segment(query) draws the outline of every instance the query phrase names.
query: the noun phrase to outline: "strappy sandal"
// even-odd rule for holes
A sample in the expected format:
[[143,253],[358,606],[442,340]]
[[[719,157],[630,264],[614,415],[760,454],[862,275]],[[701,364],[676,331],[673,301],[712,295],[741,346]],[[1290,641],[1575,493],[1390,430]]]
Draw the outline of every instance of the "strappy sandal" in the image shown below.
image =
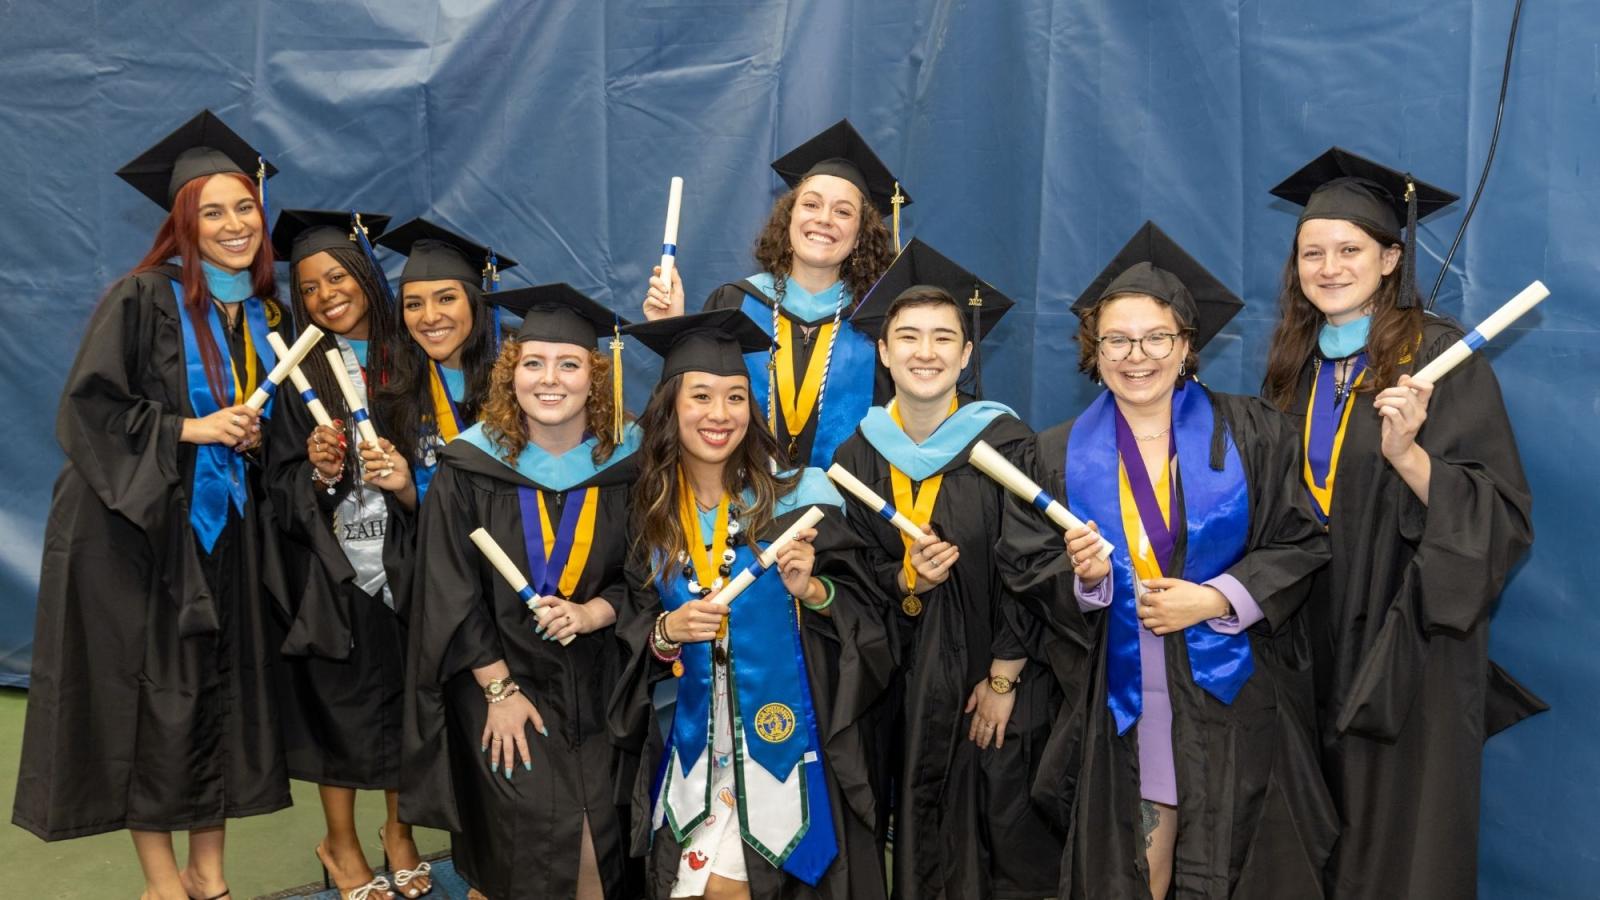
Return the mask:
[[336,891],[341,900],[383,900],[384,895],[393,897],[393,890],[387,878],[376,875],[368,882],[358,887],[347,889],[337,886],[332,881],[327,862],[322,858],[327,849],[320,842],[313,851],[322,867],[324,878],[324,889]]
[[[410,900],[414,900],[432,893],[434,886],[431,880],[431,863],[422,860],[416,868],[408,869],[396,869],[391,865],[384,840],[384,831],[381,826],[378,832],[381,847],[383,847],[384,869],[389,870],[393,876],[395,890]],[[429,883],[426,889],[407,888],[408,884],[420,877],[429,877]]]

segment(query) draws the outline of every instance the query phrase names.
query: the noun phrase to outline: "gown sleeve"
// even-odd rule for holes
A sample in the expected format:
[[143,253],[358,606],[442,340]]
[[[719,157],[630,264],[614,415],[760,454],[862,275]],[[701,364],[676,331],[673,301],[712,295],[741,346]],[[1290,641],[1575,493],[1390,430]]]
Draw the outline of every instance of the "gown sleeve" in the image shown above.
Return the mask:
[[[1063,533],[1031,504],[1007,492],[996,549],[996,560],[1005,586],[1031,614],[1061,638],[1087,651],[1093,632],[1085,613],[1079,610],[1075,587],[1075,575],[1063,543]],[[1045,431],[1019,446],[1011,461],[1060,501],[1065,499],[1064,460],[1066,424]]]

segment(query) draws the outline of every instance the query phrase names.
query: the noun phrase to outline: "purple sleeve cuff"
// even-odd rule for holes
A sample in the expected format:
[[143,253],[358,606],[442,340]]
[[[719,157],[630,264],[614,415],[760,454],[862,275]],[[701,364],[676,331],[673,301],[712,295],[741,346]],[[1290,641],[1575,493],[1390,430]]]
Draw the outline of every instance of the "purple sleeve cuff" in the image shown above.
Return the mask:
[[1224,573],[1206,581],[1205,585],[1215,588],[1224,595],[1234,610],[1235,615],[1209,619],[1208,623],[1214,631],[1225,634],[1237,635],[1262,620],[1264,616],[1258,604],[1240,581],[1232,575]]
[[1081,580],[1075,574],[1074,581],[1074,591],[1080,612],[1087,613],[1108,607],[1113,599],[1112,581],[1109,575],[1101,580],[1099,584],[1092,590],[1086,590]]

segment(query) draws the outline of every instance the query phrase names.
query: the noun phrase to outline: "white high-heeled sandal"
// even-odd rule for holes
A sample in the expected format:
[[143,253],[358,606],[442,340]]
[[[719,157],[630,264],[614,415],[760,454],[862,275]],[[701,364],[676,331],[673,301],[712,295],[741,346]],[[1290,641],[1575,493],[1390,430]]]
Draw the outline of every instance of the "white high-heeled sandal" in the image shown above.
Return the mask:
[[423,860],[415,869],[391,869],[394,879],[394,885],[397,891],[408,898],[417,898],[432,892],[433,887],[430,883],[427,891],[421,892],[406,887],[411,881],[421,876],[428,876],[431,872],[431,864]]

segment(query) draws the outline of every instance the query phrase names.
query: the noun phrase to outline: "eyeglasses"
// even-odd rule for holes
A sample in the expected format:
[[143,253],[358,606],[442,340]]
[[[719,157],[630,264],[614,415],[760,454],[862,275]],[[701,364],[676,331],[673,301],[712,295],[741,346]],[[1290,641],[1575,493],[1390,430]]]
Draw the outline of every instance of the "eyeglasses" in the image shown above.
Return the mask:
[[1096,339],[1100,357],[1111,362],[1123,361],[1129,357],[1135,344],[1139,346],[1145,357],[1154,360],[1164,359],[1171,354],[1181,333],[1169,332],[1152,332],[1137,339],[1121,335],[1112,335]]

